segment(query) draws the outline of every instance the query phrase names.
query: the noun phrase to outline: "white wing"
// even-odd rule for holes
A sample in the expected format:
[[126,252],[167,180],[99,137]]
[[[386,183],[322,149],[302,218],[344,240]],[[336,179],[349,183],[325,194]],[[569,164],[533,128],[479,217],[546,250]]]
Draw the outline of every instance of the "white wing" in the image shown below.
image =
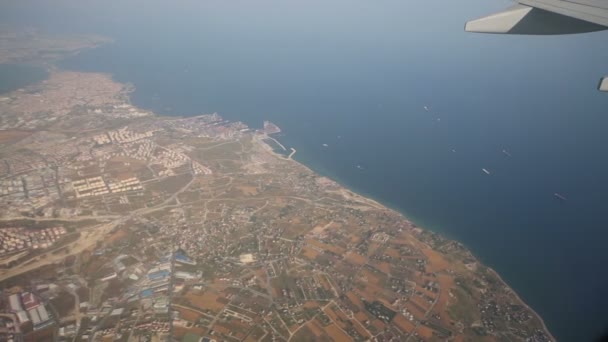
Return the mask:
[[608,92],[608,77],[604,77],[600,82],[598,89],[601,91]]
[[608,28],[608,1],[604,0],[579,0],[575,1],[569,0],[520,0],[519,3],[532,7],[540,9],[592,23]]
[[608,0],[519,0],[517,5],[506,10],[467,22],[464,30],[471,32],[517,34],[562,34],[588,32],[608,29]]
[[[579,33],[596,31],[608,29],[608,0],[517,0],[518,4],[503,11],[467,22],[464,29],[470,32],[516,34],[546,35]],[[600,80],[599,90],[608,92],[608,76]]]

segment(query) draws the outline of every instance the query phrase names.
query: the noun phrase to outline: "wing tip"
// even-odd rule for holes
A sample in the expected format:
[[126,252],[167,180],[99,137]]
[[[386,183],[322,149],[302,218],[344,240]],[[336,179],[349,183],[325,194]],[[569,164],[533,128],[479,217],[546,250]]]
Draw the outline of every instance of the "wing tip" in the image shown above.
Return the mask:
[[493,14],[469,21],[465,23],[465,32],[490,33],[507,33],[513,29],[532,9],[531,7],[518,4],[507,9]]
[[465,31],[470,32],[504,34],[548,35],[582,33],[604,30],[608,29],[608,27],[569,16],[537,8],[522,4],[517,4],[509,8],[465,23]]
[[608,92],[608,76],[604,77],[599,81],[598,87],[598,90],[602,92]]
[[467,21],[464,26],[464,31],[467,32],[477,32],[473,30],[472,31],[471,26],[474,21]]

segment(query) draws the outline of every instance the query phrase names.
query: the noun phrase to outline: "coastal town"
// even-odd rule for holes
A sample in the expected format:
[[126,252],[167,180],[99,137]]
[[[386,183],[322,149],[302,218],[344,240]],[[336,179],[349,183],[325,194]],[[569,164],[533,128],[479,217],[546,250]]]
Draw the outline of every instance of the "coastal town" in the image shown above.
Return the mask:
[[[415,341],[515,340],[541,342],[554,340],[542,321],[494,271],[480,263],[463,245],[421,228],[398,213],[353,192],[291,159],[294,154],[273,137],[281,128],[268,121],[258,129],[211,114],[191,117],[162,117],[129,104],[130,86],[115,82],[107,75],[51,69],[48,80],[0,96],[0,143],[0,341]],[[276,141],[284,150],[282,154],[270,141]]]

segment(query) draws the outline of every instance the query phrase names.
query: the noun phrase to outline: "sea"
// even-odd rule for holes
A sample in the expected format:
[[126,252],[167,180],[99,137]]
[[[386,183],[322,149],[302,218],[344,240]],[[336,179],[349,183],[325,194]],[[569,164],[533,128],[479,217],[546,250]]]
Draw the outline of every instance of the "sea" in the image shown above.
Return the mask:
[[115,42],[83,53],[59,63],[63,69],[111,73],[117,81],[134,83],[133,104],[166,115],[194,115],[217,112],[229,120],[240,120],[257,129],[267,119],[281,127],[280,142],[297,150],[295,159],[317,171],[404,214],[418,225],[462,242],[484,263],[494,268],[517,293],[542,316],[551,332],[561,341],[590,341],[608,329],[607,217],[608,203],[608,95],[595,91],[600,77],[608,73],[608,32],[561,36],[510,36],[464,33],[465,21],[508,7],[509,1],[468,0],[460,2],[391,0],[281,1],[167,1],[81,2],[64,0],[32,6],[31,0],[4,5],[0,18],[8,23],[27,24],[55,32],[105,34]]
[[0,64],[0,98],[5,93],[19,89],[24,87],[44,80],[48,77],[48,73],[45,68],[36,65],[20,64]]

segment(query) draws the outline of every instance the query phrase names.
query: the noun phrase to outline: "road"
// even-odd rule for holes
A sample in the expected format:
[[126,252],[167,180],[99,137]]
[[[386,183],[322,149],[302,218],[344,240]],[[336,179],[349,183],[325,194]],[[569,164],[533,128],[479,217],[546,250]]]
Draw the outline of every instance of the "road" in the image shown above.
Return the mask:
[[[64,259],[69,256],[79,254],[91,247],[94,246],[97,241],[103,239],[110,231],[123,222],[123,220],[118,220],[116,221],[89,228],[81,231],[81,237],[77,240],[64,246],[59,247],[48,251],[16,267],[5,269],[0,271],[0,281],[8,279],[34,270],[43,266],[62,261]],[[57,253],[53,254],[53,252],[67,247],[69,251],[68,253]]]
[[[49,250],[42,254],[17,266],[8,269],[0,270],[0,281],[8,279],[34,270],[46,265],[58,262],[71,255],[77,255],[95,245],[97,241],[101,240],[115,228],[133,218],[140,215],[144,215],[155,211],[164,209],[170,203],[180,194],[188,189],[196,178],[192,175],[192,179],[184,186],[160,204],[151,208],[142,208],[133,212],[127,216],[101,216],[81,217],[62,219],[53,219],[57,221],[79,221],[85,219],[114,218],[114,221],[80,230],[81,235],[79,239],[64,246]],[[68,247],[69,253],[59,253],[53,254],[53,252]],[[31,217],[26,219],[32,220]]]

